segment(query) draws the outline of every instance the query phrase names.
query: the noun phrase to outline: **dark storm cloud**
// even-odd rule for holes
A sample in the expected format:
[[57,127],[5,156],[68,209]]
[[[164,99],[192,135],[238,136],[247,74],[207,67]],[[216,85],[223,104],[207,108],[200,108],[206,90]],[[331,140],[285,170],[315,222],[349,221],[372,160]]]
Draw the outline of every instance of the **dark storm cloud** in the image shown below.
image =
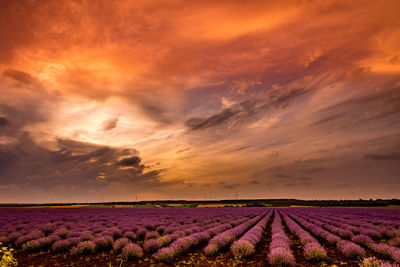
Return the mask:
[[230,128],[246,124],[258,118],[262,113],[271,109],[278,109],[287,108],[290,104],[313,90],[312,88],[292,88],[288,87],[286,88],[283,87],[267,91],[264,95],[256,97],[252,96],[245,100],[228,108],[226,108],[206,118],[196,118],[196,117],[186,120],[185,125],[190,131],[203,130],[210,128],[226,126]]
[[13,152],[8,149],[5,149],[0,146],[0,174],[5,172],[8,168],[13,167],[15,162],[16,162],[16,156]]
[[396,152],[392,152],[394,153],[382,154],[368,154],[364,156],[366,159],[377,160],[383,160],[381,161],[390,160],[400,160],[400,153]]
[[11,106],[7,103],[2,104],[0,98],[0,114],[3,114],[9,123],[9,127],[10,126],[15,129],[19,129],[22,127],[27,125],[45,121],[47,116],[43,111],[43,106],[40,106],[40,103],[28,102],[30,101],[24,102],[20,105],[15,107]]
[[[64,186],[78,187],[84,191],[89,189],[102,188],[113,183],[121,184],[128,184],[132,186],[136,183],[140,183],[142,187],[159,187],[164,186],[158,175],[165,170],[152,170],[145,173],[143,171],[145,166],[140,164],[141,159],[136,155],[137,151],[133,149],[122,149],[63,139],[58,141],[59,150],[50,150],[39,145],[33,140],[27,131],[18,135],[16,142],[7,144],[0,144],[0,162],[2,177],[0,184],[5,185],[12,183],[18,185],[29,185],[31,189],[38,188],[45,190],[52,190],[60,186]],[[128,154],[132,156],[122,160],[122,165],[120,163],[119,158]],[[122,166],[130,166],[128,168],[119,168]]]
[[119,118],[113,118],[106,120],[103,124],[102,130],[103,129],[104,131],[108,131],[113,129],[116,128],[119,120]]
[[255,185],[259,185],[260,183],[260,182],[256,180],[253,180],[249,181],[249,183]]
[[385,85],[386,88],[370,92],[362,96],[356,96],[321,110],[316,114],[322,118],[312,123],[311,125],[325,127],[330,124],[334,125],[336,127],[352,127],[355,125],[366,122],[383,118],[400,112],[400,85]]
[[230,118],[237,114],[238,112],[237,110],[233,111],[232,109],[224,109],[224,110],[208,118],[203,119],[199,118],[192,118],[186,121],[185,124],[188,127],[192,130],[200,130],[205,129],[210,127],[214,127],[220,125],[224,123]]
[[[5,124],[9,127],[3,127],[2,134],[11,135],[15,135],[26,126],[32,126],[38,123],[47,121],[50,116],[59,102],[59,97],[56,93],[52,94],[48,92],[38,83],[32,82],[35,80],[30,74],[15,70],[7,69],[0,78],[0,117],[8,121],[9,122]],[[14,82],[10,83],[10,78],[19,81],[20,85]]]
[[50,152],[52,156],[52,162],[56,163],[57,162],[64,162],[69,161],[84,162],[95,159],[105,158],[107,153],[114,153],[111,148],[107,147],[102,147],[93,151],[76,155],[71,151],[65,148],[63,148],[57,151],[51,152]]
[[25,72],[17,70],[12,69],[8,69],[3,72],[3,76],[13,79],[21,83],[26,84],[30,84],[34,82],[34,78],[29,74]]
[[0,128],[3,127],[10,126],[11,124],[7,118],[1,117],[0,118]]
[[346,113],[341,113],[333,115],[332,115],[321,119],[312,123],[311,125],[317,125],[322,124],[333,121],[337,119],[339,119],[346,115]]
[[146,100],[142,100],[139,104],[139,108],[140,107],[142,112],[151,119],[161,124],[169,124],[173,122],[168,118],[166,114],[166,110],[160,105],[158,104],[152,103]]
[[136,156],[131,156],[133,157],[124,158],[120,160],[119,160],[117,164],[121,166],[130,167],[138,167],[141,161],[141,159],[140,158]]

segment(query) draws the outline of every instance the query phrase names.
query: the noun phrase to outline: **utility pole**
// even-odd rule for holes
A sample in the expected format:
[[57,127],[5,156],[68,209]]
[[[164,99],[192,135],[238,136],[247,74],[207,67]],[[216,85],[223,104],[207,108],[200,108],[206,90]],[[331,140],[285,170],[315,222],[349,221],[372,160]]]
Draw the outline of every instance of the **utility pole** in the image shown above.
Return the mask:
[[239,194],[237,192],[236,191],[235,198],[237,201],[238,199]]

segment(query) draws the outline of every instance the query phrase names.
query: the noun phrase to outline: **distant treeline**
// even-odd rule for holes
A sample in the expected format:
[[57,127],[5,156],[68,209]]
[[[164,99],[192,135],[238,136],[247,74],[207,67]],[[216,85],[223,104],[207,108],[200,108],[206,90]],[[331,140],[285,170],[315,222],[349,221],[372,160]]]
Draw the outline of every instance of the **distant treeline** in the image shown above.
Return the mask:
[[269,206],[273,207],[296,206],[310,206],[331,207],[335,206],[358,207],[375,207],[396,206],[400,206],[400,199],[375,199],[365,200],[361,199],[357,200],[309,200],[287,199],[240,199],[236,200],[223,200],[201,201],[177,200],[138,201],[132,202],[127,201],[121,202],[108,202],[86,203],[60,203],[30,204],[32,203],[18,204],[6,203],[0,204],[0,207],[25,207],[48,206],[71,206],[78,205],[101,206],[117,206],[124,205],[122,206],[131,205],[137,206],[144,205],[150,205],[162,207],[167,207],[170,205],[181,205],[187,207],[196,207],[200,205],[238,206],[236,205],[247,206]]

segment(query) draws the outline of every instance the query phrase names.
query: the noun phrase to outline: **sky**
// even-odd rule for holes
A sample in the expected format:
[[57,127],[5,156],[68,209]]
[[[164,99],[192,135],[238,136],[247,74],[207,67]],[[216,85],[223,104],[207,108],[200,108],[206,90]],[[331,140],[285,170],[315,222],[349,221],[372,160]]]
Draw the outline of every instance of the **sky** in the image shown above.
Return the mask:
[[319,199],[400,198],[400,19],[400,1],[339,1],[325,0],[303,1],[175,1],[94,1],[23,0],[0,2],[0,202],[79,202],[187,199],[278,198]]

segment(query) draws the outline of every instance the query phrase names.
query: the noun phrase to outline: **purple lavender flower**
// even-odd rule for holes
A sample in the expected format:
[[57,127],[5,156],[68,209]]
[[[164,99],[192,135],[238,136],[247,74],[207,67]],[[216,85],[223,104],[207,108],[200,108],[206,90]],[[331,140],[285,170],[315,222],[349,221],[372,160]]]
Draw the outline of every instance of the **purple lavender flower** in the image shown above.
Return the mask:
[[121,251],[123,247],[124,247],[128,244],[130,243],[129,239],[124,237],[117,239],[114,243],[113,247],[114,251],[119,252]]
[[55,242],[52,246],[52,250],[56,252],[63,252],[69,250],[72,245],[70,241],[71,240],[65,239],[67,240],[60,240]]
[[43,237],[44,235],[41,231],[37,231],[35,232],[30,232],[29,234],[22,236],[21,236],[14,241],[15,246],[19,247],[23,245],[24,243],[29,241],[38,239]]
[[29,252],[35,252],[40,250],[42,246],[39,240],[32,240],[27,242],[22,246],[22,248],[23,250]]
[[63,227],[61,228],[59,228],[54,231],[54,233],[62,238],[65,238],[69,232],[69,230],[67,228]]
[[332,234],[328,234],[326,237],[326,241],[330,244],[337,244],[340,240],[341,239],[337,236]]
[[272,249],[268,255],[268,259],[271,265],[276,266],[295,266],[295,260],[293,254],[288,250],[284,248],[274,248],[276,249]]
[[153,256],[156,260],[161,261],[165,263],[170,263],[174,258],[177,253],[176,253],[175,249],[174,249],[170,247],[164,247],[166,248],[161,248],[158,252],[153,255]]
[[364,258],[361,264],[359,265],[362,267],[399,267],[399,265],[398,264],[394,264],[386,261],[380,260],[375,257],[367,257],[369,258]]
[[6,242],[8,243],[12,243],[17,239],[22,236],[22,234],[18,232],[14,232],[10,233],[7,237]]
[[156,251],[160,248],[162,244],[160,240],[161,239],[149,239],[143,244],[143,248],[145,252],[150,253],[152,253]]
[[133,241],[137,239],[137,237],[135,233],[131,231],[127,231],[129,232],[125,232],[123,235],[123,237],[125,237]]
[[143,257],[143,252],[142,248],[138,245],[137,244],[129,243],[122,249],[122,256],[127,259],[135,259]]
[[318,243],[314,242],[310,243],[308,243],[304,246],[303,250],[305,258],[310,261],[320,261],[326,258],[327,257],[327,253],[325,249]]
[[171,244],[171,247],[175,247],[176,248],[180,251],[184,251],[190,248],[191,244],[190,240],[189,240],[185,238],[179,238]]
[[357,244],[359,244],[363,246],[367,246],[367,247],[373,244],[374,242],[371,237],[361,234],[357,235],[355,235],[352,237],[352,241]]
[[361,234],[369,236],[374,239],[377,240],[381,238],[382,238],[382,236],[378,231],[371,229],[363,229],[360,231],[360,235]]
[[365,255],[365,250],[356,244],[352,242],[343,240],[341,242],[340,240],[337,244],[338,249],[347,257],[350,258],[357,258],[364,257]]
[[388,241],[388,244],[393,246],[400,247],[400,236],[396,236],[398,237],[394,237]]
[[204,252],[206,256],[210,256],[215,255],[218,251],[218,246],[215,244],[211,244],[207,245],[204,249]]
[[88,241],[93,240],[93,238],[92,234],[86,231],[84,232],[79,236],[78,236],[80,239],[80,241]]
[[96,247],[97,249],[102,250],[107,249],[112,247],[114,242],[113,238],[110,236],[103,236],[96,238],[92,241],[96,244]]
[[156,230],[161,236],[165,231],[166,230],[165,226],[158,226],[156,229]]
[[164,246],[170,244],[172,241],[172,237],[171,239],[170,235],[166,235],[159,238],[159,239],[161,243],[161,246]]
[[253,254],[255,250],[253,244],[248,241],[244,240],[239,240],[235,242],[234,242],[231,247],[230,249],[233,255],[238,258],[240,259],[241,258],[246,257]]
[[160,236],[160,234],[156,231],[150,231],[146,233],[145,236],[145,240],[156,238],[159,238]]
[[85,241],[78,243],[76,247],[74,247],[70,250],[71,254],[75,255],[78,254],[91,254],[95,252],[96,244],[92,241]]
[[112,228],[108,230],[112,233],[113,238],[117,239],[118,238],[122,236],[122,231],[117,227],[110,227]]
[[384,243],[374,243],[371,247],[371,249],[375,252],[387,257],[388,257],[397,262],[400,263],[400,248],[394,247]]
[[351,231],[347,230],[340,230],[339,232],[339,236],[341,236],[343,238],[347,239],[351,239],[353,235],[353,233]]
[[141,228],[137,230],[136,233],[137,239],[142,240],[144,239],[146,234],[148,231],[148,230],[144,228]]

